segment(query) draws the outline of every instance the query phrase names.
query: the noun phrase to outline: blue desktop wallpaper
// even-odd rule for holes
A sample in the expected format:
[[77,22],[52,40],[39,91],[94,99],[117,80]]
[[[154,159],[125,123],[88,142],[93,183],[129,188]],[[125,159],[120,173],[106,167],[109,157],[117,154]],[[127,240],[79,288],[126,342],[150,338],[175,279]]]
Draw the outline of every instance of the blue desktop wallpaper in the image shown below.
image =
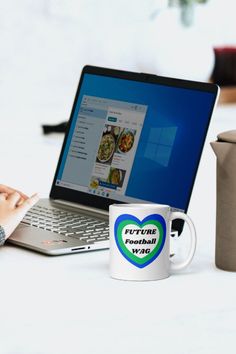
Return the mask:
[[126,196],[170,205],[177,208],[186,209],[188,203],[200,156],[215,99],[215,95],[211,93],[168,86],[132,81],[89,74],[85,74],[76,106],[70,131],[57,178],[61,177],[83,95],[96,96],[116,100],[146,105],[148,107],[143,127],[126,192]]

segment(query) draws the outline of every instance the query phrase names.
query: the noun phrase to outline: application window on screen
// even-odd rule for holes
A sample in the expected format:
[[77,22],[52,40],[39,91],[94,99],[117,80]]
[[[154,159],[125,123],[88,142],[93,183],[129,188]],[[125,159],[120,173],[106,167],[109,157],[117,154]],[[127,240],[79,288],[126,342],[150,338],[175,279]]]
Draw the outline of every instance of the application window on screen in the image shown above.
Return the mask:
[[69,148],[65,165],[61,179],[56,184],[66,187],[88,192],[106,197],[111,197],[111,195],[124,195],[127,187],[136,151],[139,141],[148,107],[144,105],[140,105],[132,103],[84,95],[82,99],[76,123]]

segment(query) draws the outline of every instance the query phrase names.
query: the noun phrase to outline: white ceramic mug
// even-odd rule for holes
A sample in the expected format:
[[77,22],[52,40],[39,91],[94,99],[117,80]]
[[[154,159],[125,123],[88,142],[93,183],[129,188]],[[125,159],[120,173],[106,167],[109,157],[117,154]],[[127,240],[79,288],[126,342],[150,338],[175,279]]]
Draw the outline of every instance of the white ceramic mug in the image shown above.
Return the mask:
[[[110,239],[110,274],[112,278],[127,280],[135,280],[139,281],[148,280],[157,280],[169,277],[171,270],[179,270],[185,268],[191,262],[195,252],[196,246],[196,232],[192,221],[187,215],[181,212],[172,212],[170,206],[158,204],[112,204],[109,209]],[[175,219],[181,219],[187,222],[190,230],[190,238],[191,236],[190,248],[186,259],[179,263],[173,263],[170,257],[170,240],[171,222]]]

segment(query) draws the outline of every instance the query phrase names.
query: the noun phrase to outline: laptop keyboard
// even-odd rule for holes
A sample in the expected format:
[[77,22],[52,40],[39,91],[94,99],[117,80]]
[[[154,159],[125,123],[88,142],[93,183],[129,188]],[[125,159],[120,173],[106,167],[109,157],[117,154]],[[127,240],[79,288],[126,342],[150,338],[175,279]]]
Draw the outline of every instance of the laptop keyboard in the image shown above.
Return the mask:
[[23,223],[65,236],[75,238],[88,243],[100,241],[105,241],[109,239],[109,225],[107,221],[100,220],[95,218],[82,215],[75,213],[54,208],[48,208],[37,205],[30,209],[22,221]]

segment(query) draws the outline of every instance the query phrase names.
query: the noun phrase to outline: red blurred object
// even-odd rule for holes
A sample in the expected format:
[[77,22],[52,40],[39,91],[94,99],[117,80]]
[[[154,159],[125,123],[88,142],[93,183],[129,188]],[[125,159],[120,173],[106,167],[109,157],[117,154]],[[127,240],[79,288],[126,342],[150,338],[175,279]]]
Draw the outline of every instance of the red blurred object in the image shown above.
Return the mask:
[[214,48],[215,56],[215,66],[213,71],[212,78],[213,82],[220,85],[221,86],[235,86],[236,84],[236,46],[226,46],[224,47],[220,47]]

